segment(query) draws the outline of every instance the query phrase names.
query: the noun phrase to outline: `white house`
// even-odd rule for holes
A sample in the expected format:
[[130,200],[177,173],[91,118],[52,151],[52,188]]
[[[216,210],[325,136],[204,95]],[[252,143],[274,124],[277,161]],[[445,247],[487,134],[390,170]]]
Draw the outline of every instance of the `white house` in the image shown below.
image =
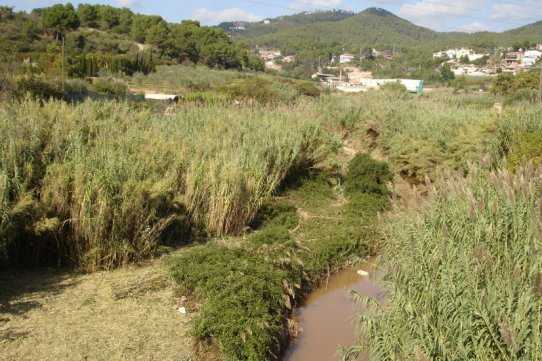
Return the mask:
[[282,54],[280,50],[274,49],[259,49],[259,53],[260,57],[266,61],[271,61],[281,57]]
[[345,53],[346,54],[341,54],[339,58],[339,62],[342,64],[349,63],[353,61],[355,57],[354,55]]
[[523,67],[530,67],[536,64],[542,57],[542,51],[536,50],[528,50],[523,53],[523,58],[521,59],[521,63]]
[[462,48],[456,49],[450,49],[438,52],[433,54],[433,58],[436,59],[446,58],[451,59],[460,59],[466,57],[468,58],[470,62],[478,60],[482,58],[488,54],[481,54],[475,53],[472,49]]

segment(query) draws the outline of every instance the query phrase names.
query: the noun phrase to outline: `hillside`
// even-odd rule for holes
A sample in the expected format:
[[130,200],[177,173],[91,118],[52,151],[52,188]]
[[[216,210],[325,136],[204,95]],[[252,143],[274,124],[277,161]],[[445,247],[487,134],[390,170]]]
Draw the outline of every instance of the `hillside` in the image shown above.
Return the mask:
[[496,46],[510,46],[528,41],[533,42],[542,41],[542,22],[536,23],[500,33],[490,32],[482,32],[471,34],[459,32],[438,32],[416,25],[411,22],[401,18],[386,10],[377,8],[369,8],[357,14],[337,11],[326,12],[306,13],[269,20],[269,25],[263,22],[253,23],[243,23],[245,30],[241,31],[237,30],[231,31],[227,24],[220,25],[236,38],[246,40],[252,45],[277,47],[287,52],[304,52],[317,49],[323,54],[345,50],[355,52],[366,47],[389,48],[394,46],[399,49],[435,50],[450,46],[470,46],[488,48],[492,48]]
[[[246,31],[233,33],[234,37],[244,39],[253,45],[276,46],[286,51],[297,52],[317,48],[329,52],[339,51],[345,48],[351,51],[358,51],[368,46],[391,47],[395,45],[403,47],[414,47],[420,40],[427,41],[437,40],[437,33],[429,29],[415,25],[383,9],[371,8],[357,14],[352,14],[343,18],[331,16],[338,12],[322,12],[311,14],[306,14],[302,17],[305,21],[300,24],[290,21],[285,22],[273,20],[267,26],[263,23],[247,26]],[[255,30],[266,26],[270,27],[267,33]]]

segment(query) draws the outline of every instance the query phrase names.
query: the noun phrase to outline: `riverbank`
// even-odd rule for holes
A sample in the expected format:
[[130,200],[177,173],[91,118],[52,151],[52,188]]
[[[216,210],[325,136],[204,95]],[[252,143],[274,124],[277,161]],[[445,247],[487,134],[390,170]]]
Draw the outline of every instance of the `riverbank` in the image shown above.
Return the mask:
[[291,318],[292,312],[320,282],[338,270],[362,260],[373,253],[376,237],[372,224],[378,212],[386,208],[387,202],[386,182],[392,179],[387,164],[371,159],[368,155],[357,155],[350,163],[345,175],[329,173],[322,171],[311,173],[301,177],[297,176],[273,202],[264,206],[254,225],[255,230],[236,240],[218,241],[195,247],[172,258],[170,268],[172,276],[191,303],[197,313],[193,324],[192,333],[203,346],[216,350],[227,359],[266,360],[279,358],[288,345],[291,332],[296,330],[295,320]]
[[68,361],[81,360],[108,361],[115,360],[168,361],[191,360],[192,345],[188,332],[189,316],[180,315],[176,308],[174,289],[167,276],[160,259],[145,265],[89,274],[81,274],[51,270],[0,272],[0,361]]

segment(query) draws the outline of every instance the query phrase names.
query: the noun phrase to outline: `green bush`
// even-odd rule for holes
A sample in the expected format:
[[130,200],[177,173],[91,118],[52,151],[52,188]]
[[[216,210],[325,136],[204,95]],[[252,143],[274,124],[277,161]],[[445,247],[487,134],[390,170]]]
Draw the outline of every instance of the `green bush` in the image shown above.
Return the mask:
[[261,258],[241,249],[229,249],[217,246],[204,246],[193,249],[174,259],[171,265],[173,279],[187,292],[204,301],[194,322],[193,335],[204,340],[212,337],[217,341],[221,352],[230,360],[241,360],[262,361],[271,359],[273,354],[279,354],[281,339],[277,336],[282,333],[285,324],[283,280],[289,279],[288,273]]
[[390,92],[395,93],[406,93],[408,92],[406,87],[402,84],[398,82],[391,82],[393,83],[389,83],[383,84],[380,88],[382,89],[381,90]]
[[312,97],[319,97],[321,93],[321,91],[316,84],[315,84],[311,82],[297,82],[296,81],[295,86],[298,92],[302,95]]
[[56,84],[46,81],[34,76],[23,76],[15,78],[14,82],[13,95],[17,98],[21,99],[29,95],[30,96],[35,99],[45,100],[54,99],[62,99],[64,95],[61,88]]
[[533,165],[538,166],[542,164],[542,132],[523,132],[515,135],[515,139],[512,144],[507,157],[507,165],[509,170],[515,170],[529,162],[533,163]]
[[271,81],[258,77],[250,77],[252,78],[241,79],[233,81],[230,85],[223,87],[222,91],[234,99],[247,100],[253,99],[262,104],[275,103],[279,101],[280,95],[277,91],[273,89],[273,84]]
[[106,78],[97,78],[93,84],[93,89],[97,92],[104,95],[121,98],[126,96],[128,92],[128,88],[126,84],[120,81],[114,79]]
[[392,180],[393,175],[392,174],[387,163],[374,160],[367,154],[359,154],[350,162],[345,180],[345,191],[348,196],[355,196],[361,193],[370,193],[385,196],[389,194],[387,187],[387,183]]

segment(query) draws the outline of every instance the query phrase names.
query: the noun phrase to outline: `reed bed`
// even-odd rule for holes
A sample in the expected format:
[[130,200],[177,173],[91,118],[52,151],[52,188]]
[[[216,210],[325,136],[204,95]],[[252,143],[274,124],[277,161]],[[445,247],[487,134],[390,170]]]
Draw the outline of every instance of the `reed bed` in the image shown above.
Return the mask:
[[268,199],[287,174],[297,168],[317,162],[326,152],[326,137],[321,131],[316,118],[307,117],[308,105],[281,108],[216,106],[186,107],[170,117],[144,110],[134,110],[127,103],[89,101],[75,106],[60,102],[39,103],[29,100],[21,103],[9,104],[0,110],[0,132],[4,135],[0,141],[0,189],[1,211],[0,235],[4,263],[8,255],[13,263],[39,263],[43,260],[76,264],[87,270],[112,267],[141,259],[156,253],[162,244],[168,244],[166,237],[179,241],[188,241],[195,228],[205,233],[217,235],[237,233],[250,221],[264,201]]
[[517,169],[516,174],[506,170],[488,171],[474,166],[469,168],[469,176],[450,174],[432,190],[428,200],[418,209],[397,208],[386,221],[384,254],[389,271],[390,298],[386,305],[377,305],[368,299],[372,312],[362,316],[361,326],[366,336],[364,343],[347,353],[346,359],[363,350],[370,350],[373,360],[542,360],[542,215],[541,211],[542,169],[529,166]]

